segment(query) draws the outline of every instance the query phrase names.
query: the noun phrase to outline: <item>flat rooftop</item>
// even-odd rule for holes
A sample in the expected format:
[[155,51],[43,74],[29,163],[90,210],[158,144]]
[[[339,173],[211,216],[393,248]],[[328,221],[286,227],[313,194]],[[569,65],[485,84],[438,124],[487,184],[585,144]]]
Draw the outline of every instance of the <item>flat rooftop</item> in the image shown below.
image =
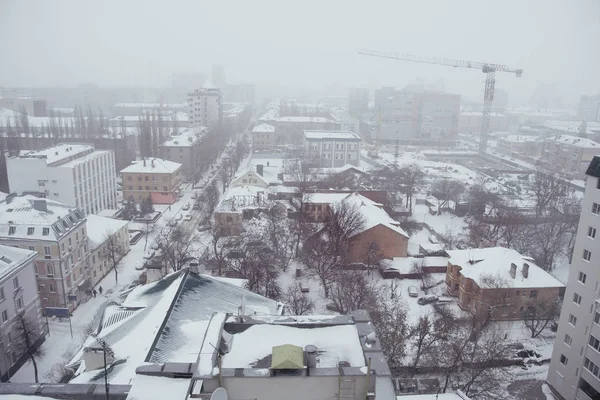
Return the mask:
[[305,130],[304,135],[306,139],[317,140],[331,140],[335,139],[340,140],[354,140],[361,141],[360,137],[356,134],[350,131],[332,130]]
[[25,150],[21,151],[19,158],[38,158],[45,159],[47,165],[55,164],[76,158],[90,153],[94,151],[94,146],[90,144],[73,144],[63,143],[55,146],[40,150],[33,150],[35,151]]
[[156,158],[148,158],[144,160],[135,161],[129,166],[120,171],[122,173],[172,173],[176,171],[181,168],[182,164],[162,159]]

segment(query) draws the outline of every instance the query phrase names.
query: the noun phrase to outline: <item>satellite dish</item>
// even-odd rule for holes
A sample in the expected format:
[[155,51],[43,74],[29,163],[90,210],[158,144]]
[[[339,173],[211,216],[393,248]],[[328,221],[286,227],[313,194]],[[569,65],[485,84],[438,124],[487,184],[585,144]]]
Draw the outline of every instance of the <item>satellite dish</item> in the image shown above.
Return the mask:
[[210,400],[228,400],[228,395],[226,389],[222,387],[219,387],[213,392],[210,398]]

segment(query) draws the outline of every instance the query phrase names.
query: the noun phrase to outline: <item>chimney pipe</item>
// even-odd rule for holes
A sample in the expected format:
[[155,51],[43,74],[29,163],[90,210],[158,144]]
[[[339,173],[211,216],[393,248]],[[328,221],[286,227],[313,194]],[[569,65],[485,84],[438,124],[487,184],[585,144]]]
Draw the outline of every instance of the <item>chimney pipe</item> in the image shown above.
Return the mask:
[[529,265],[528,263],[524,263],[522,269],[522,274],[524,279],[528,278],[529,269]]
[[153,169],[155,167],[154,158],[151,159],[151,165]]
[[512,278],[515,279],[516,275],[516,272],[517,268],[516,264],[512,263],[511,262],[510,270],[511,271],[509,271]]
[[310,374],[311,369],[313,369],[317,367],[317,347],[313,345],[306,345],[305,348],[307,363],[307,375],[311,375]]
[[261,176],[263,176],[263,172],[264,166],[261,164],[256,166],[256,172]]
[[143,166],[146,167],[146,160],[147,159],[143,158]]

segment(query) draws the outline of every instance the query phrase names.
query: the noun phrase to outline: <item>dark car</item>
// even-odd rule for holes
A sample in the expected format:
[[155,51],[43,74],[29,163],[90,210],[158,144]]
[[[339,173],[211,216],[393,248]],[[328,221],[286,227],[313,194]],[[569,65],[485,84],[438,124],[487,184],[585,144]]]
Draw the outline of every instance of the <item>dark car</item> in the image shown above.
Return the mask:
[[419,305],[424,305],[437,302],[438,301],[438,297],[434,295],[429,295],[419,298],[418,301],[417,301]]

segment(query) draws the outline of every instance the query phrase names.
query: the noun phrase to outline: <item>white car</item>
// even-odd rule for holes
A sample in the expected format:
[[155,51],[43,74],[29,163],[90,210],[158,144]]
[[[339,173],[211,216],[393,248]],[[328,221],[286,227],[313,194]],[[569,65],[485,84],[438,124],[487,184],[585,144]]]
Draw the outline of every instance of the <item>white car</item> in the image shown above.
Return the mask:
[[190,221],[192,218],[190,214],[186,214],[184,217],[185,222],[186,221]]
[[409,286],[408,288],[408,292],[410,297],[418,297],[418,290],[416,286]]
[[183,206],[183,210],[189,210],[190,206],[189,203],[187,203]]
[[194,192],[191,197],[192,199],[196,199],[198,196],[197,192]]
[[155,256],[155,252],[154,250],[150,250],[145,252],[143,258],[147,260]]

